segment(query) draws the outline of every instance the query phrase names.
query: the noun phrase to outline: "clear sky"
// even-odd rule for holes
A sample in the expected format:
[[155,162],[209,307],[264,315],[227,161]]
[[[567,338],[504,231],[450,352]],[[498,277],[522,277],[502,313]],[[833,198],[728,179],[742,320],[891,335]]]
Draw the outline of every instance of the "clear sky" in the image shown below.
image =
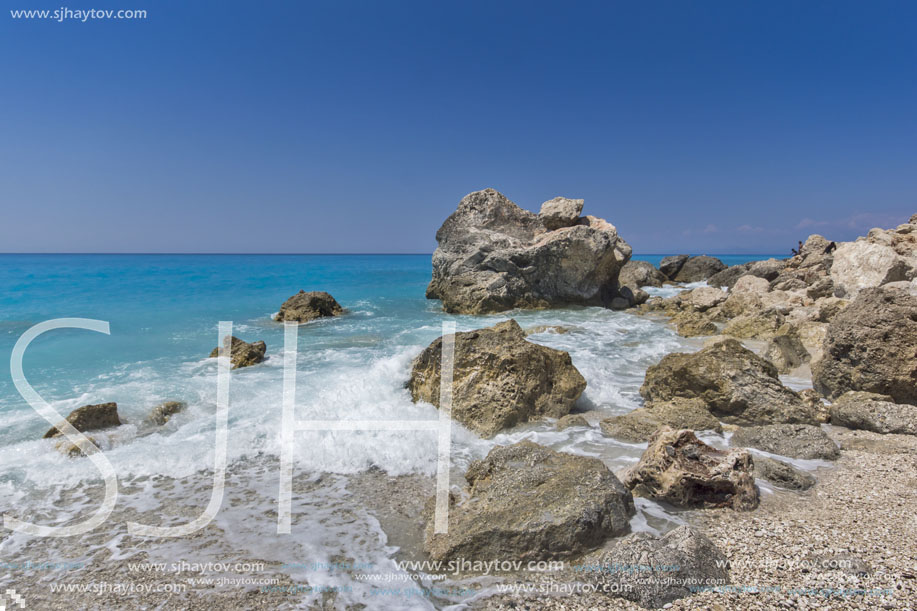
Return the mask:
[[636,1],[632,2],[378,1],[267,2],[140,0],[3,0],[6,9],[147,9],[147,20],[16,20],[4,9],[0,21],[0,252],[432,252],[435,231],[465,193],[492,186],[526,209],[558,195],[586,199],[585,211],[613,222],[637,252],[780,253],[815,231],[834,239],[850,239],[874,226],[895,226],[917,211],[917,3],[901,1]]

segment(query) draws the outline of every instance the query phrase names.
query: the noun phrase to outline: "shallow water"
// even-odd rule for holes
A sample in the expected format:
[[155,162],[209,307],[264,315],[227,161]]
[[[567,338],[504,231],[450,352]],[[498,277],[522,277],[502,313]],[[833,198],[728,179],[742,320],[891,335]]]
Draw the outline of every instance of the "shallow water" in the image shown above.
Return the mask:
[[[216,361],[205,357],[218,342],[217,321],[232,320],[234,334],[248,341],[267,341],[267,362],[232,373],[229,418],[229,451],[231,490],[216,521],[224,535],[209,539],[208,549],[224,548],[241,557],[289,563],[300,557],[322,562],[338,556],[390,566],[397,553],[377,520],[348,493],[348,475],[377,469],[391,476],[435,474],[436,436],[428,431],[301,432],[296,435],[294,459],[301,495],[294,495],[294,533],[278,536],[274,529],[278,475],[275,462],[280,450],[283,326],[270,320],[283,301],[300,289],[330,291],[347,310],[346,316],[299,327],[296,419],[437,419],[435,407],[412,403],[406,389],[411,359],[442,332],[442,321],[453,320],[460,331],[489,326],[513,316],[523,328],[560,324],[570,331],[533,333],[529,340],[567,351],[589,385],[575,408],[595,418],[624,413],[642,405],[638,392],[646,368],[671,351],[697,349],[697,341],[682,339],[658,320],[597,308],[572,308],[477,317],[447,315],[422,295],[430,276],[430,256],[350,256],[6,255],[0,259],[0,354],[9,355],[19,335],[36,323],[58,317],[83,317],[110,321],[111,336],[76,330],[53,331],[35,340],[25,357],[25,372],[32,385],[62,416],[84,404],[115,401],[128,424],[98,438],[124,487],[116,515],[159,515],[172,504],[188,505],[176,515],[192,517],[206,505],[213,462],[216,400]],[[89,461],[67,459],[40,437],[50,425],[31,409],[13,387],[8,369],[2,368],[0,388],[0,509],[45,524],[57,524],[94,511],[99,474]],[[495,445],[527,439],[567,452],[599,457],[615,471],[635,462],[646,445],[622,443],[603,436],[597,428],[574,427],[558,432],[548,423],[537,422],[483,441],[457,424],[453,429],[453,484],[458,485],[469,462],[482,457]],[[290,578],[349,587],[337,600],[366,603],[381,586],[342,575],[295,570]],[[93,535],[84,556],[103,546],[115,559],[130,557],[133,543],[120,522]],[[680,517],[642,499],[631,527],[660,532],[681,521]],[[142,424],[153,406],[167,400],[187,401],[189,408],[153,433]],[[205,539],[165,543],[149,553],[172,557],[200,554]],[[0,553],[6,562],[27,550],[27,536],[15,534],[0,542]],[[394,607],[442,606],[444,601],[406,599]],[[665,286],[650,293],[672,295],[680,289]],[[324,476],[320,486],[308,483]]]

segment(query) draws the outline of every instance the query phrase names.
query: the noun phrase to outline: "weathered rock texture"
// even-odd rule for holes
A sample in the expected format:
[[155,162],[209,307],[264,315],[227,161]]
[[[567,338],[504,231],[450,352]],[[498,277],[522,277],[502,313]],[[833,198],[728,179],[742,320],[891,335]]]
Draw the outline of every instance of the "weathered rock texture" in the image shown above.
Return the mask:
[[675,429],[706,430],[723,431],[720,423],[710,412],[702,400],[675,398],[670,401],[654,403],[649,407],[639,408],[623,415],[610,417],[600,422],[601,429],[604,434],[624,441],[636,443],[647,441],[658,429],[666,427]]
[[743,425],[762,424],[778,422],[805,423],[817,423],[817,412],[798,395],[780,382],[774,365],[745,348],[736,340],[726,339],[695,353],[675,353],[667,355],[657,364],[648,368],[640,393],[650,403],[670,401],[675,398],[701,399],[712,413],[724,422]]
[[432,508],[428,508],[428,521],[425,533],[424,549],[434,560],[510,558],[524,560],[562,558],[597,548],[608,537],[626,532],[635,509],[632,495],[599,459],[564,454],[526,441],[514,445],[495,447],[485,459],[472,463],[465,475],[468,485],[466,498],[450,507],[448,534],[434,534]]
[[[65,419],[80,432],[94,431],[121,425],[122,423],[118,415],[116,403],[108,403],[83,406],[73,411]],[[56,425],[44,434],[45,439],[62,435]]]
[[783,488],[794,490],[807,490],[817,483],[815,477],[804,471],[800,470],[785,462],[762,456],[754,456],[755,476]]
[[699,441],[692,430],[661,429],[651,438],[648,447],[637,464],[627,470],[622,481],[635,495],[657,499],[680,506],[710,508],[729,507],[738,510],[751,510],[757,507],[760,493],[754,483],[753,462],[750,452],[743,449],[733,449],[726,452],[718,450]]
[[618,273],[631,256],[631,249],[609,222],[590,216],[571,218],[580,200],[552,200],[546,203],[541,216],[522,209],[495,190],[488,189],[468,194],[435,235],[439,244],[433,256],[433,278],[427,290],[427,297],[441,300],[447,312],[478,314],[503,311],[515,308],[542,308],[572,304],[610,306],[613,299],[619,296]]
[[148,420],[152,424],[159,426],[165,425],[170,420],[172,416],[182,411],[187,407],[186,403],[179,401],[168,401],[157,406],[152,409]]
[[[491,436],[502,429],[543,416],[559,418],[567,414],[586,387],[586,381],[574,366],[568,353],[525,341],[523,329],[512,319],[490,328],[456,334],[453,379],[452,417],[474,431],[485,436]],[[414,360],[408,386],[414,401],[426,401],[439,407],[442,346],[442,338],[438,338]]]
[[720,260],[709,256],[703,255],[701,256],[693,256],[686,260],[677,273],[672,279],[678,282],[685,282],[687,283],[705,280],[714,274],[727,268]]
[[785,323],[776,333],[765,348],[764,356],[777,367],[779,373],[787,373],[810,361],[811,356],[805,347],[800,336],[797,327]]
[[861,291],[856,299],[834,318],[828,327],[823,358],[812,366],[813,382],[816,389],[828,398],[835,398],[848,391],[855,390],[879,393],[891,396],[895,402],[917,404],[917,298],[902,290],[894,289],[872,288]]
[[908,404],[897,404],[880,395],[868,396],[868,393],[850,392],[840,397],[835,404],[830,406],[829,411],[831,424],[854,429],[867,430],[882,434],[904,434],[917,435],[917,406]]
[[329,293],[320,291],[307,292],[301,290],[297,294],[291,297],[283,304],[275,317],[276,321],[308,322],[318,318],[339,316],[345,311]]
[[840,454],[839,449],[834,442],[819,426],[796,424],[776,424],[739,428],[733,435],[730,444],[739,447],[751,447],[771,453],[798,459],[817,459],[836,460]]
[[647,533],[634,533],[611,542],[608,550],[584,560],[584,567],[596,569],[587,573],[589,581],[599,585],[597,591],[630,600],[647,609],[658,609],[675,600],[691,595],[693,588],[724,586],[729,583],[729,576],[727,558],[707,536],[684,524],[660,537]]
[[645,261],[638,261],[630,260],[621,269],[619,275],[619,285],[639,288],[644,286],[661,287],[668,278],[654,266],[650,263]]
[[[252,343],[248,343],[236,337],[226,337],[224,340],[224,347],[230,347],[230,360],[232,365],[232,369],[236,369],[251,366],[263,362],[265,357],[266,349],[266,344],[262,341]],[[210,354],[210,358],[215,358],[219,357],[219,348],[215,348]]]

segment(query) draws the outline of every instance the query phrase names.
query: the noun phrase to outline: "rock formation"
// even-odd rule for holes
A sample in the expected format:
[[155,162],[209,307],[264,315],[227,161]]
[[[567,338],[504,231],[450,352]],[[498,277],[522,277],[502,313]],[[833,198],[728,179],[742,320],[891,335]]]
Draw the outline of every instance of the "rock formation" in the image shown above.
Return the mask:
[[[484,436],[491,436],[503,429],[543,416],[559,418],[567,414],[586,387],[586,381],[573,365],[568,353],[528,342],[516,321],[511,319],[493,327],[456,334],[453,377],[452,417],[474,431]],[[439,407],[442,346],[442,338],[438,338],[413,361],[411,378],[408,387],[414,401],[426,401]]]
[[780,487],[792,490],[806,490],[812,487],[816,482],[815,476],[794,467],[788,463],[764,456],[754,456],[755,476]]
[[[118,426],[122,424],[117,411],[117,403],[108,403],[83,406],[71,412],[65,419],[80,432],[94,431]],[[46,439],[59,436],[62,434],[55,425],[42,437]]]
[[629,260],[621,269],[619,275],[619,285],[634,288],[640,288],[644,286],[661,287],[668,279],[665,275],[649,262]]
[[917,298],[902,289],[870,288],[861,291],[856,299],[835,317],[829,325],[824,346],[824,357],[812,366],[814,387],[828,398],[835,398],[850,390],[879,393],[891,396],[895,402],[917,404]]
[[[229,347],[231,343],[230,354],[230,360],[232,365],[232,369],[236,369],[251,366],[264,361],[266,350],[266,344],[262,341],[252,343],[248,343],[238,338],[227,336],[224,340],[224,346]],[[215,348],[210,354],[210,358],[215,358],[219,357],[219,348]]]
[[429,504],[424,549],[434,560],[511,558],[522,560],[533,560],[568,557],[600,546],[606,538],[626,532],[635,509],[631,494],[599,459],[560,453],[525,440],[512,446],[497,446],[484,459],[471,464],[465,476],[468,486],[464,500],[454,501],[450,508],[448,534],[434,534],[432,503]]
[[774,424],[749,427],[741,427],[733,433],[730,444],[737,447],[750,447],[774,454],[800,459],[815,459],[836,460],[840,454],[839,449],[835,443],[819,426],[798,424]]
[[648,368],[640,393],[650,403],[670,401],[675,398],[700,398],[710,411],[721,420],[733,424],[748,425],[780,422],[797,423],[817,423],[816,410],[794,392],[780,382],[774,365],[745,348],[737,340],[727,339],[707,347],[696,353],[675,353],[667,355],[657,364]]
[[306,292],[301,290],[297,294],[291,297],[283,304],[274,319],[279,322],[290,321],[302,323],[311,321],[317,318],[339,316],[345,311],[329,293],[321,291]]
[[607,418],[600,423],[601,430],[606,435],[626,442],[639,443],[647,441],[659,428],[688,429],[696,431],[706,430],[723,431],[720,423],[710,412],[703,401],[699,399],[675,398],[669,401],[654,403],[649,407],[638,408],[626,414]]
[[582,201],[559,198],[544,203],[541,215],[524,210],[492,188],[468,194],[435,235],[439,244],[433,256],[433,278],[427,290],[427,298],[441,300],[446,312],[477,314],[503,311],[515,308],[543,308],[573,304],[610,306],[613,299],[619,296],[618,273],[631,256],[631,249],[609,222],[590,216],[578,217]]
[[752,458],[750,453],[743,449],[733,449],[727,452],[718,450],[699,441],[692,430],[674,430],[665,428],[656,432],[650,440],[648,447],[637,464],[627,470],[623,478],[623,484],[636,495],[655,499],[685,507],[715,508],[728,507],[738,510],[751,510],[757,507],[760,493],[754,483]]
[[917,406],[908,404],[897,404],[891,401],[891,397],[866,392],[848,392],[841,396],[829,409],[831,424],[854,429],[866,430],[882,434],[904,434],[917,435]]
[[169,421],[172,416],[182,411],[187,407],[186,403],[179,401],[168,401],[154,407],[148,419],[149,423],[158,426],[163,426]]

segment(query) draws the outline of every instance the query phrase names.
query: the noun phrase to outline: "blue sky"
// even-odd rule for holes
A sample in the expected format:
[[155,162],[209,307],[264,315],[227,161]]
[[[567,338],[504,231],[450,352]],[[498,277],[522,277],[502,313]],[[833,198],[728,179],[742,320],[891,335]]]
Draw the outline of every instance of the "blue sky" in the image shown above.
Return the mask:
[[556,2],[192,2],[133,0],[66,4],[34,0],[4,0],[9,9],[146,8],[147,20],[28,21],[0,15],[0,252],[432,252],[435,231],[467,192],[491,186],[530,210],[556,195],[586,198],[585,211],[613,222],[637,252],[780,253],[814,232],[847,240],[875,226],[894,226],[917,211],[917,4],[910,2]]

